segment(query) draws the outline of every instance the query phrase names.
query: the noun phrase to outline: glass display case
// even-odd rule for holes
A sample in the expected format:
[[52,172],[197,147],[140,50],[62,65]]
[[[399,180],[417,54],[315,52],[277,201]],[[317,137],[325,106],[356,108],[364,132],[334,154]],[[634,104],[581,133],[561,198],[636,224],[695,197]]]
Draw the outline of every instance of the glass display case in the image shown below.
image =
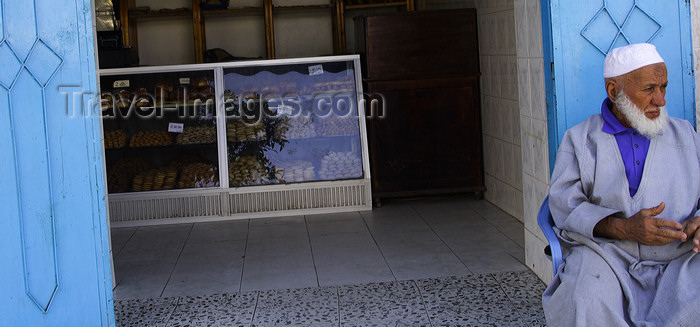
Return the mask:
[[101,77],[102,92],[101,97],[108,192],[113,193],[169,190],[220,186],[219,177],[214,70],[202,70],[108,75]]
[[359,61],[357,56],[329,57],[105,70],[101,71],[101,103],[108,192],[112,221],[140,221],[178,218],[199,219],[272,214],[294,210],[304,213],[372,209]]
[[224,69],[224,99],[228,156],[229,186],[237,186],[274,183],[285,183],[362,178],[363,172],[353,62],[334,62],[322,65],[294,64],[269,67],[241,67]]

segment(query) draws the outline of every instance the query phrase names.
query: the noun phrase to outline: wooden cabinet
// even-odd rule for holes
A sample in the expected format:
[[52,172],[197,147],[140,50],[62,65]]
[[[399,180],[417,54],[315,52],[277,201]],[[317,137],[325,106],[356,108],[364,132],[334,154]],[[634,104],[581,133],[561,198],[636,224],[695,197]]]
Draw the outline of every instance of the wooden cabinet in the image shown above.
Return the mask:
[[483,163],[480,109],[479,68],[475,10],[450,10],[367,15],[355,18],[356,46],[362,57],[365,92],[370,100],[375,100],[374,107],[369,101],[367,107],[367,120],[373,192],[375,198],[455,192],[476,192],[479,197],[484,190]]

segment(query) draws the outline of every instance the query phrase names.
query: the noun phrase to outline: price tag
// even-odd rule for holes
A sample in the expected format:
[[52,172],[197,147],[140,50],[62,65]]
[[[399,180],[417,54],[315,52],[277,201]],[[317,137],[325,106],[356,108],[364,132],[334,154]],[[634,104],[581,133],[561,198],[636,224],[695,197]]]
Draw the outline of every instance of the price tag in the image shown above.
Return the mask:
[[181,84],[190,84],[190,78],[179,78],[180,85]]
[[324,73],[324,71],[322,65],[314,65],[308,67],[309,73],[309,75],[313,76],[314,75],[320,75]]
[[115,80],[113,84],[113,88],[120,88],[129,87],[130,85],[130,81],[128,80]]
[[184,124],[182,123],[174,123],[170,122],[168,128],[168,132],[182,133],[184,128]]

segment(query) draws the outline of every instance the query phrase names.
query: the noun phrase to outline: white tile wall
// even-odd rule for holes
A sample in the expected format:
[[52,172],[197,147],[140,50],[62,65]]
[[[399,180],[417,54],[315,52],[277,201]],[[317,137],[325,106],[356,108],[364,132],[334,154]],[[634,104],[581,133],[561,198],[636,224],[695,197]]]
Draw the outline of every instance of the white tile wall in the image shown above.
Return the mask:
[[529,59],[526,57],[522,57],[518,56],[517,61],[517,66],[518,96],[520,111],[520,116],[532,117],[530,89],[527,85],[531,85],[530,80],[530,74]]
[[542,252],[546,241],[536,222],[537,213],[540,205],[547,193],[549,182],[549,171],[546,104],[545,99],[540,2],[539,0],[513,0],[513,4],[516,9],[515,21],[516,33],[517,73],[522,163],[521,176],[523,203],[523,216],[525,228],[526,263],[541,279],[548,281],[552,279],[551,265]]
[[521,117],[519,111],[520,111],[519,106],[519,102],[514,100],[508,101],[510,107],[509,111],[511,115],[512,125],[513,130],[512,131],[513,144],[517,146],[519,150],[522,143],[521,134],[522,136],[521,129]]
[[[492,176],[494,175],[493,166],[494,168],[493,161],[493,156],[491,152],[487,152],[485,151],[483,156],[484,160],[484,172],[486,176]],[[483,137],[483,147],[486,148],[493,148],[493,139],[491,136],[485,135]]]
[[[521,150],[520,146],[514,145],[511,148],[511,161],[509,178],[508,183],[514,186],[514,188],[522,192],[523,188],[522,169],[522,157]],[[522,197],[519,199],[522,204]]]
[[527,174],[534,177],[535,165],[534,154],[535,140],[533,136],[534,134],[532,124],[532,118],[529,116],[521,115],[521,121],[522,159],[523,174]]
[[541,13],[540,6],[540,1],[526,0],[526,9],[528,20],[528,24],[527,26],[529,38],[528,39],[528,45],[529,53],[530,57],[537,57],[541,58],[543,53],[542,48]]
[[528,49],[530,36],[528,32],[528,18],[526,8],[526,0],[514,0],[515,13],[516,39],[516,53],[520,59],[520,57],[525,57],[529,56],[529,51]]
[[532,270],[537,273],[540,278],[546,282],[551,281],[553,275],[551,262],[544,254],[543,250],[547,243],[540,238],[532,234],[529,230],[525,230],[525,255],[526,265]]
[[503,92],[503,97],[509,99],[518,101],[518,90],[517,59],[514,54],[506,57],[506,74],[504,84],[507,86]]
[[491,85],[490,80],[492,79],[491,66],[490,61],[491,63],[491,56],[481,55],[480,58],[481,82],[481,90],[482,94],[493,94],[490,85]]
[[485,198],[518,219],[523,220],[522,191],[522,162],[520,132],[520,111],[518,89],[518,67],[516,55],[516,24],[514,13],[514,4],[512,0],[476,0],[478,23],[482,73],[482,126],[484,137],[485,168],[487,192]]
[[535,135],[534,154],[536,162],[535,163],[535,176],[538,180],[549,184],[549,179],[548,148],[547,125],[546,121],[542,121],[534,119],[532,121],[533,131]]
[[[520,146],[514,146],[513,149],[514,164],[513,175],[514,180],[513,181],[513,185],[519,190],[523,193],[523,185],[522,162],[522,151]],[[520,207],[523,207],[522,200],[522,195],[520,198]]]
[[544,83],[543,62],[543,57],[537,58],[530,58],[529,62],[530,70],[530,88],[532,117],[546,122],[546,107]]

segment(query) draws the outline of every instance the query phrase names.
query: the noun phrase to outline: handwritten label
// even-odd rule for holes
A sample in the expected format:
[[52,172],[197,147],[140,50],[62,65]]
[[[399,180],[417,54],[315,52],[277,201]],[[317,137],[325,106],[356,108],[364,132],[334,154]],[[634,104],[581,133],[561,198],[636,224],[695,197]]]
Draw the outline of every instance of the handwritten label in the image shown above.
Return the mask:
[[314,65],[308,67],[309,73],[309,75],[313,76],[314,75],[320,75],[324,73],[324,71],[322,65]]
[[113,84],[113,88],[120,88],[129,87],[130,85],[130,81],[128,80],[115,80]]
[[182,133],[184,128],[184,124],[182,123],[174,123],[170,122],[168,128],[168,132]]
[[190,78],[179,78],[180,85],[181,84],[190,84]]

